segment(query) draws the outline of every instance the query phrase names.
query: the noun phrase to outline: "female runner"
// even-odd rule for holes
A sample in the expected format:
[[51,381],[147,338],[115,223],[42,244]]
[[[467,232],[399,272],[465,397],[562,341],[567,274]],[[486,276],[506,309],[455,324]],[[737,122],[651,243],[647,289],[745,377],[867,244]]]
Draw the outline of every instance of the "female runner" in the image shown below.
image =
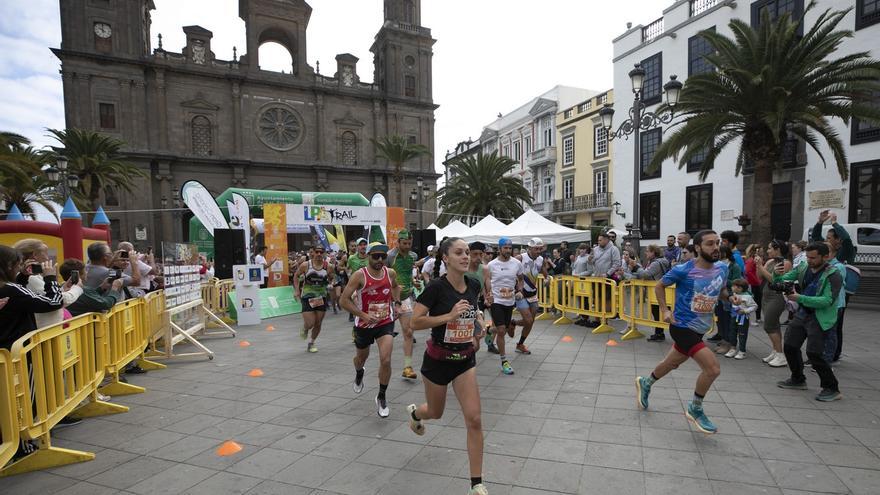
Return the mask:
[[293,279],[296,297],[301,300],[303,321],[304,325],[300,333],[302,340],[308,339],[307,351],[311,353],[317,352],[315,341],[321,330],[321,325],[327,310],[328,294],[328,289],[334,277],[330,266],[324,257],[324,249],[320,246],[311,248],[309,258],[299,265]]

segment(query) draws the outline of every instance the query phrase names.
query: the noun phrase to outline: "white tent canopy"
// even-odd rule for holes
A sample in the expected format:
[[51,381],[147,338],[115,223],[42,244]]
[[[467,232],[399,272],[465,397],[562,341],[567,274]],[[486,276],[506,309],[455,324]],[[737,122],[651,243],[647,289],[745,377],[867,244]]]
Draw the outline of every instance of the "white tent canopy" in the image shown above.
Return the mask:
[[459,220],[454,220],[445,227],[439,230],[436,235],[438,243],[443,237],[468,237],[471,233],[470,228]]
[[590,242],[590,232],[574,229],[557,224],[545,218],[532,210],[527,210],[509,225],[505,225],[493,217],[487,217],[471,228],[471,235],[462,237],[469,242],[479,241],[493,244],[497,243],[499,238],[506,237],[510,238],[514,244],[525,245],[533,237],[540,237],[545,244],[556,244],[566,241],[574,243],[581,242]]

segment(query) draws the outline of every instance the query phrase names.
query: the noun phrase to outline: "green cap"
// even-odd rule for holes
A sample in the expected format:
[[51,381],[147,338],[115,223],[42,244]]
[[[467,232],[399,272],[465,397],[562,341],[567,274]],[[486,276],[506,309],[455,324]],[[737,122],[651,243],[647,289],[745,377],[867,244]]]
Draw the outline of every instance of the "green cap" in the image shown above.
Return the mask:
[[400,240],[411,239],[411,235],[409,231],[405,229],[404,230],[400,230],[398,233],[398,240]]

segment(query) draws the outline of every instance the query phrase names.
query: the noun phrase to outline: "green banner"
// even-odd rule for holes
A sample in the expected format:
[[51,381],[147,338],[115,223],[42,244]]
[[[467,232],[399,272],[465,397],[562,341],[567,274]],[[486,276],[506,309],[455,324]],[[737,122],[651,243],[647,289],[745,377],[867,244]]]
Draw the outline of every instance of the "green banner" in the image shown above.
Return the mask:
[[[260,306],[260,316],[263,320],[275,317],[301,313],[301,302],[295,298],[292,286],[279,287],[262,289],[259,290]],[[228,292],[229,304],[229,311],[230,317],[237,320],[237,314],[235,308],[235,291]]]

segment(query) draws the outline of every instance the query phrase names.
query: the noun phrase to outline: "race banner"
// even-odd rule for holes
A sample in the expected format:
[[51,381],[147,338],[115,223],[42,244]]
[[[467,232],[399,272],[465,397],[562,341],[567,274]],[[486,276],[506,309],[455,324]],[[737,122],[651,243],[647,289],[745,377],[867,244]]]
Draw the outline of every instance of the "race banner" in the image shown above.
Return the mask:
[[232,200],[227,200],[229,219],[229,228],[234,229],[240,229],[245,231],[245,241],[246,259],[251,260],[251,246],[250,211],[247,200],[239,194],[233,193],[231,196]]
[[228,224],[220,208],[208,190],[198,181],[191,180],[183,184],[181,188],[181,196],[187,207],[191,210],[193,214],[202,224],[212,237],[215,228],[224,229],[228,228]]
[[308,225],[342,225],[381,226],[386,223],[386,208],[382,207],[352,206],[286,204],[287,216],[286,221],[291,224]]
[[270,266],[268,273],[268,287],[277,287],[289,285],[289,268],[286,219],[287,207],[292,205],[276,204],[268,204],[263,206],[264,216],[264,241],[268,251],[266,255],[267,261],[276,260]]
[[404,209],[397,207],[389,207],[387,210],[387,220],[386,224],[387,240],[387,245],[390,247],[397,247],[398,234],[400,231],[405,229],[405,222]]

